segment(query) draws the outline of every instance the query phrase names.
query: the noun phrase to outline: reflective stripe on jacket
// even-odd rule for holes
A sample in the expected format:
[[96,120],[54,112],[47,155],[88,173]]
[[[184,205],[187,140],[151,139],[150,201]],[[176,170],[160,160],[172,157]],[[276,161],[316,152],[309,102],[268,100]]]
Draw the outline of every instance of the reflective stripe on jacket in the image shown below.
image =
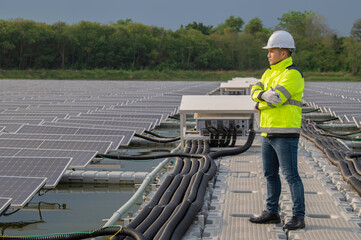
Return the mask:
[[[267,136],[267,134],[287,134],[300,133],[302,114],[302,98],[304,87],[304,79],[301,72],[298,69],[293,63],[292,57],[290,57],[274,65],[271,65],[270,68],[265,71],[260,81],[253,86],[251,90],[251,97],[257,103],[256,107],[259,111],[259,115],[260,127],[262,132],[262,136]],[[282,100],[279,104],[275,105],[262,100],[261,96],[263,92],[268,90],[272,87],[277,92]]]

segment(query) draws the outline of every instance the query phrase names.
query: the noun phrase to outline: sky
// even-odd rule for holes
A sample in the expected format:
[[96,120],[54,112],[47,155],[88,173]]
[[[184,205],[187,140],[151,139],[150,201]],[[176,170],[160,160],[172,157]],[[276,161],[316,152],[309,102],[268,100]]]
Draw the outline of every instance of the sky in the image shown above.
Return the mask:
[[29,19],[39,22],[43,22],[51,24],[61,20],[70,24],[79,22],[83,20],[101,23],[115,22],[120,19],[124,20],[129,18],[136,22],[168,29],[177,30],[182,25],[184,26],[194,21],[215,27],[219,24],[224,23],[226,19],[232,15],[236,17],[240,17],[244,20],[245,24],[255,17],[260,18],[264,26],[268,28],[273,28],[279,23],[278,19],[285,13],[292,11],[312,11],[324,17],[328,26],[339,36],[350,36],[350,32],[354,22],[361,17],[361,0],[248,0],[131,0],[0,0],[0,19],[6,20],[17,18]]

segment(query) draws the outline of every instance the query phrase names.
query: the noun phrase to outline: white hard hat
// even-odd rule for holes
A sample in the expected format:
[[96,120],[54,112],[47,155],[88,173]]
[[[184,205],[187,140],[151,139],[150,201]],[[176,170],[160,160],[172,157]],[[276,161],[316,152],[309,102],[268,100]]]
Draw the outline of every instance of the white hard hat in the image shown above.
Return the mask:
[[267,46],[263,47],[263,49],[276,48],[284,48],[288,49],[292,52],[294,52],[296,47],[295,48],[295,43],[293,38],[291,34],[289,32],[282,30],[277,30],[279,31],[275,31],[270,37],[268,41]]

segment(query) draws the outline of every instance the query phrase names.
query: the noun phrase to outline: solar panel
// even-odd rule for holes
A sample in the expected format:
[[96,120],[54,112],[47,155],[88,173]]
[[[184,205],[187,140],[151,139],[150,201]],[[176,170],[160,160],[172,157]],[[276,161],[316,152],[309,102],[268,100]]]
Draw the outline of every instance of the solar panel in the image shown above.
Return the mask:
[[9,176],[32,177],[43,177],[47,178],[46,182],[45,187],[54,188],[69,165],[71,161],[71,158],[61,158],[29,157],[0,157],[0,176]]
[[55,140],[32,140],[30,141],[26,139],[8,139],[4,138],[0,140],[0,147],[5,148],[12,148],[35,149],[49,149],[60,150],[58,149],[65,150],[82,150],[97,151],[100,153],[106,153],[109,149],[112,143],[112,142],[91,141],[87,141]]
[[28,149],[4,148],[0,148],[0,156],[21,157],[55,157],[68,158],[72,158],[72,160],[69,167],[76,168],[83,168],[87,166],[96,155],[98,153],[95,151],[87,151],[65,150],[57,150],[35,149]]
[[68,117],[68,114],[64,114],[50,113],[34,113],[28,112],[30,113],[23,112],[25,113],[9,112],[2,112],[4,113],[0,113],[0,117],[2,116],[23,117],[35,117],[39,118],[44,117],[51,117],[64,118]]
[[24,207],[31,199],[44,185],[46,181],[46,178],[24,177],[4,176],[0,176],[0,197],[8,198],[12,199],[11,203],[11,207],[15,207],[20,208]]
[[82,119],[70,118],[72,119],[59,119],[55,122],[58,123],[69,123],[86,124],[97,125],[112,126],[133,127],[138,128],[142,128],[148,130],[149,130],[152,125],[150,122],[137,122],[124,120],[116,121],[102,120]]
[[24,124],[19,124],[7,123],[3,123],[3,121],[0,125],[5,127],[6,128],[1,131],[3,132],[12,133],[16,133],[23,125]]
[[71,135],[103,135],[120,136],[124,136],[124,138],[121,145],[128,145],[134,135],[135,131],[119,130],[95,129],[97,128],[80,128],[66,127],[48,126],[28,125],[24,125],[18,132],[18,133],[23,134],[48,134]]
[[[118,149],[123,141],[124,137],[125,136],[115,136],[107,135],[109,136],[95,135],[64,135],[59,139],[64,140],[73,140],[90,141],[88,140],[95,141],[110,141],[112,142],[111,147],[112,150],[114,150]],[[1,134],[0,136],[1,138]]]
[[76,168],[83,168],[87,166],[96,155],[98,153],[95,151],[88,151],[66,150],[57,150],[37,149],[23,149],[14,156],[24,156],[28,157],[32,156],[53,157],[68,157],[72,158],[72,160],[69,167]]
[[151,123],[151,129],[156,127],[157,124],[160,119],[138,119],[136,116],[127,118],[111,118],[99,116],[89,118],[85,116],[80,116],[76,117],[69,117],[69,120],[74,120],[72,119],[79,120],[89,120],[89,119],[98,121],[102,121],[107,122],[107,121],[114,122],[121,121],[125,121],[140,122]]
[[91,135],[59,135],[53,134],[55,135],[41,134],[7,134],[3,133],[5,134],[0,134],[0,139],[23,139],[31,140],[29,139],[40,140],[68,140],[87,141],[91,141],[112,142],[111,146],[111,150],[118,149],[122,142],[124,138],[124,136],[113,136],[107,135],[109,136]]
[[0,148],[0,155],[3,156],[14,156],[22,150],[19,148],[15,149],[17,148]]
[[109,150],[112,143],[113,142],[97,141],[86,141],[64,140],[44,140],[42,144],[37,148],[41,149],[45,149],[64,150],[86,150],[93,151],[91,150],[97,151],[100,153],[105,153]]
[[167,119],[161,114],[139,114],[135,113],[131,114],[131,113],[122,114],[118,113],[119,114],[114,113],[100,112],[92,112],[94,113],[86,114],[82,114],[79,116],[91,118],[95,117],[99,117],[118,118],[118,120],[121,120],[123,118],[131,118],[144,119],[156,119],[158,120],[158,124],[160,124],[161,120]]
[[18,116],[4,116],[0,115],[0,121],[17,120],[30,120],[47,121],[53,121],[58,118],[54,117],[56,116],[38,117],[32,117],[26,116],[28,117]]
[[2,215],[4,211],[6,211],[8,207],[9,207],[11,202],[11,198],[4,198],[0,197],[0,216]]
[[12,148],[10,147],[19,148],[33,148],[35,149],[39,147],[43,142],[43,140],[36,140],[30,141],[23,139],[7,139],[3,138],[5,139],[0,139],[0,147],[5,148]]
[[53,126],[72,127],[91,128],[103,129],[114,130],[133,130],[137,132],[138,133],[143,133],[145,129],[145,128],[129,126],[113,125],[98,125],[82,123],[76,123],[58,122],[44,122],[43,126]]
[[361,128],[361,114],[356,114],[352,115],[352,118],[358,128]]
[[6,138],[7,139],[27,139],[44,140],[58,140],[63,136],[61,135],[57,135],[39,134],[11,134],[3,133],[1,134],[0,135],[0,139]]
[[74,134],[76,133],[78,129],[74,128],[70,128],[51,126],[47,126],[29,125],[25,125],[16,133],[25,134],[58,134],[62,135],[67,134]]
[[79,128],[79,129],[76,134],[77,135],[112,135],[110,136],[116,135],[120,135],[124,136],[124,138],[121,145],[128,145],[130,142],[135,133],[135,131],[117,130],[98,129]]
[[43,120],[37,119],[25,119],[27,120],[23,119],[24,120],[19,119],[5,120],[4,120],[0,119],[0,125],[7,124],[35,124],[35,125],[40,124],[44,121]]

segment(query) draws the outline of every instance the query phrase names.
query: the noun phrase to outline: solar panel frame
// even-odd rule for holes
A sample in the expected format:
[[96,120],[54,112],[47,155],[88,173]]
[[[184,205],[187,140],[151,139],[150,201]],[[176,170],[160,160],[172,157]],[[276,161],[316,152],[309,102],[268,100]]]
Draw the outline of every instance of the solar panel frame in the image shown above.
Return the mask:
[[39,149],[60,150],[58,149],[65,150],[85,150],[89,151],[93,150],[102,153],[106,153],[110,148],[113,142],[107,141],[87,141],[57,140],[33,140],[29,141],[28,139],[14,139],[0,138],[0,147],[4,148],[8,148],[15,147],[13,148],[32,149]]
[[30,120],[32,119],[24,120],[19,120],[15,119],[9,120],[1,120],[0,118],[0,125],[4,124],[2,123],[9,124],[32,124],[37,125],[41,124],[44,120]]
[[107,153],[109,150],[112,144],[112,142],[108,141],[87,141],[81,140],[83,141],[67,140],[44,140],[41,145],[37,148],[42,149],[57,150],[61,149],[62,150],[86,150],[88,151],[95,150],[99,153]]
[[124,120],[125,121],[142,122],[151,123],[151,125],[150,129],[151,129],[155,128],[158,124],[159,120],[157,119],[139,119],[135,117],[129,118],[115,118],[103,117],[99,116],[90,118],[82,116],[77,116],[79,117],[69,117],[69,120],[74,119],[85,120],[89,120],[89,119],[93,120],[106,121],[120,121]]
[[0,112],[0,117],[3,116],[23,117],[50,117],[65,118],[69,117],[69,114],[65,114],[61,113],[62,114],[50,113],[19,113],[15,112],[11,113],[7,112],[2,112],[1,114]]
[[89,128],[94,129],[94,128],[98,129],[113,130],[133,130],[138,133],[143,133],[145,129],[146,128],[141,127],[127,126],[107,125],[99,125],[83,123],[76,123],[58,122],[44,122],[42,126],[53,126],[72,127]]
[[11,203],[11,200],[13,199],[9,198],[6,198],[0,197],[0,216],[7,210]]
[[18,131],[24,124],[10,123],[1,123],[0,125],[5,127],[2,131],[2,132],[13,133],[17,133]]
[[124,121],[114,121],[85,119],[81,119],[71,118],[69,119],[58,119],[54,122],[59,123],[66,123],[85,124],[94,125],[111,126],[115,126],[134,127],[136,128],[149,130],[151,128],[152,124],[152,123],[148,122],[144,122]]
[[47,179],[44,188],[53,188],[57,185],[65,171],[70,164],[72,158],[62,158],[50,157],[52,158],[44,157],[6,157],[0,156],[0,163],[1,166],[0,171],[0,176],[8,176],[31,177],[43,177]]
[[0,135],[0,139],[4,139],[2,138],[9,139],[19,139],[36,140],[61,140],[59,139],[63,136],[62,135],[58,135],[40,134],[15,134],[1,133]]
[[24,177],[4,176],[0,176],[0,197],[8,198],[12,198],[10,206],[16,208],[23,208],[32,198],[46,183],[46,178],[32,177]]
[[361,128],[361,114],[354,114],[353,113],[352,118],[354,122],[358,128]]
[[36,125],[25,125],[20,129],[19,129],[18,133],[23,134],[47,134],[54,135],[52,134],[65,135],[96,135],[125,136],[121,144],[123,146],[127,146],[130,142],[135,133],[135,130],[110,130],[106,129],[88,128],[63,127],[54,126]]
[[97,154],[97,151],[91,151],[69,150],[59,150],[37,149],[31,149],[11,148],[0,148],[0,156],[19,157],[50,157],[69,158],[73,158],[69,166],[69,167],[74,168],[84,168],[94,159]]
[[60,138],[60,140],[80,140],[84,141],[88,140],[97,141],[104,141],[108,142],[108,141],[112,142],[110,149],[110,150],[114,150],[118,149],[121,145],[125,137],[126,136],[106,135],[62,135]]

